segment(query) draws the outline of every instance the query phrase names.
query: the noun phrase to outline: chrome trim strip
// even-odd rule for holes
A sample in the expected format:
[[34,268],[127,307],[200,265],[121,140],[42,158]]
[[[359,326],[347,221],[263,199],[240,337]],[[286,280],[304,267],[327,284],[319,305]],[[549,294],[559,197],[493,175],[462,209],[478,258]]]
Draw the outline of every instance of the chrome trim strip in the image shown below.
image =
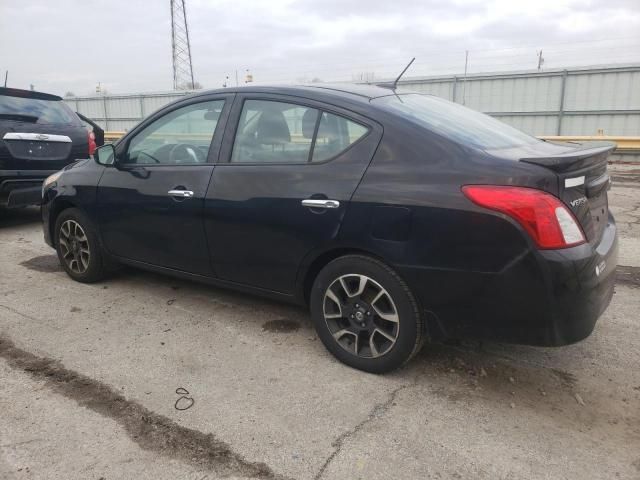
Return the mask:
[[585,176],[578,176],[580,177],[569,178],[565,179],[565,188],[570,188],[582,185],[585,183]]
[[65,135],[34,133],[9,132],[4,135],[3,140],[14,140],[37,141],[59,142],[62,143],[72,143],[71,138]]

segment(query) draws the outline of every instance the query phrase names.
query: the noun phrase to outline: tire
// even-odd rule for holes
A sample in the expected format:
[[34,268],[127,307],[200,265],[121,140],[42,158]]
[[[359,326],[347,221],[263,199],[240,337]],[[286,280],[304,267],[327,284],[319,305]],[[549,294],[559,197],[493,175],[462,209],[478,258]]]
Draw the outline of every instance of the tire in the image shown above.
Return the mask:
[[381,261],[363,255],[347,255],[333,260],[322,269],[314,281],[310,297],[311,315],[317,332],[325,347],[340,361],[354,368],[372,373],[384,373],[399,368],[419,352],[426,339],[426,327],[425,320],[411,291],[397,273]]
[[70,208],[61,212],[57,217],[54,230],[54,235],[57,254],[60,262],[67,274],[74,280],[84,283],[93,283],[102,280],[106,274],[104,256],[94,226],[83,212],[75,208]]

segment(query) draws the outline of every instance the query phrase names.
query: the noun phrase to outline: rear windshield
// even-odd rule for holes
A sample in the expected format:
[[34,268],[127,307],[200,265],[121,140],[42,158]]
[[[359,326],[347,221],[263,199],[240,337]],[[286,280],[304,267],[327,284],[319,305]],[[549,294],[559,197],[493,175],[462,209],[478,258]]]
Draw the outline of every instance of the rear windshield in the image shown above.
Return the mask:
[[79,120],[73,111],[61,101],[36,99],[4,95],[0,95],[0,120],[7,119],[42,124],[67,124],[79,125]]
[[496,149],[507,148],[537,143],[541,141],[491,117],[454,103],[433,96],[416,94],[403,94],[375,98],[373,102],[383,105],[390,110],[414,122],[427,128],[435,133],[440,134],[457,142],[483,149]]

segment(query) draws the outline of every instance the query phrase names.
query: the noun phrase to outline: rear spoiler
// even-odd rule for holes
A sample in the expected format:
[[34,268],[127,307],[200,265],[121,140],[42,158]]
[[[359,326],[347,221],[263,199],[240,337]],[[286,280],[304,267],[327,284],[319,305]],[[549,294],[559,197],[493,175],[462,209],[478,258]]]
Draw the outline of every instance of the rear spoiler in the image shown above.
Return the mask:
[[554,142],[560,145],[570,147],[574,147],[574,150],[556,155],[545,157],[521,158],[518,161],[539,165],[548,168],[557,172],[571,171],[589,167],[606,161],[609,155],[616,147],[616,143],[603,141],[593,142],[583,142],[585,143],[563,142],[564,143]]

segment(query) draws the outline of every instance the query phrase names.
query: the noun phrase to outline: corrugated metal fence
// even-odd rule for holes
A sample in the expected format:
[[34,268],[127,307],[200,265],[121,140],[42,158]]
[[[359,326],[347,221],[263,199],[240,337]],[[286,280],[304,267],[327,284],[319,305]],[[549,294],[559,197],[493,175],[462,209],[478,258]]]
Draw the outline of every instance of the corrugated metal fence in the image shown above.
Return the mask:
[[[430,93],[487,113],[520,129],[535,135],[597,135],[640,136],[640,64],[602,68],[589,68],[494,74],[473,74],[466,77],[456,76],[409,78],[400,82],[399,89]],[[107,131],[126,131],[151,112],[189,92],[176,92],[124,95],[112,95],[65,98],[66,102],[77,111],[97,121]]]
[[410,79],[400,83],[401,88],[433,94],[489,114],[524,131],[537,135],[597,135],[640,136],[640,65],[591,69],[561,70],[499,74],[476,74],[465,77],[457,76]]

